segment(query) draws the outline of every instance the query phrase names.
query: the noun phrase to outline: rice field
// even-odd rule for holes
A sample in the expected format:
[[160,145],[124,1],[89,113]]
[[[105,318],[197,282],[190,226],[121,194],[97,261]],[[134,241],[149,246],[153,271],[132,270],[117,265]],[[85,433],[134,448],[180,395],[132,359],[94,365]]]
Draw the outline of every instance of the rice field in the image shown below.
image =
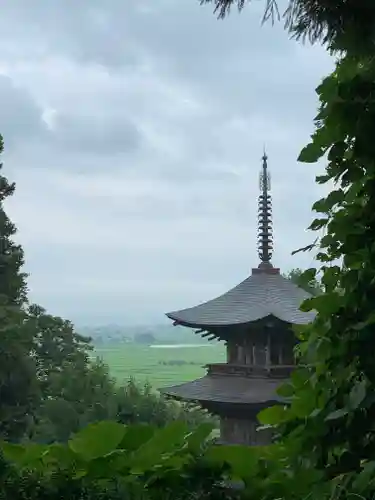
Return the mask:
[[100,357],[109,366],[111,375],[115,377],[120,383],[132,377],[141,382],[150,382],[152,386],[156,388],[190,381],[205,375],[204,364],[225,362],[225,349],[222,343],[213,342],[209,344],[185,344],[153,345],[149,346],[130,343],[117,345],[113,344],[102,345],[95,350],[94,355]]

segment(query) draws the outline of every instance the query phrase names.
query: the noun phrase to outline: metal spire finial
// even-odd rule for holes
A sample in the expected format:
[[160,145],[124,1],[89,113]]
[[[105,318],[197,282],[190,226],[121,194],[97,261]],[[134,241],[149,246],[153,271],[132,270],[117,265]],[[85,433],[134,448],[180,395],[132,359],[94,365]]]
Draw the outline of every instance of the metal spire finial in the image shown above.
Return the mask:
[[272,221],[272,203],[271,196],[269,192],[271,188],[271,178],[267,168],[267,156],[264,149],[262,160],[262,168],[259,179],[261,193],[258,199],[258,253],[261,263],[270,264],[272,256],[273,250]]

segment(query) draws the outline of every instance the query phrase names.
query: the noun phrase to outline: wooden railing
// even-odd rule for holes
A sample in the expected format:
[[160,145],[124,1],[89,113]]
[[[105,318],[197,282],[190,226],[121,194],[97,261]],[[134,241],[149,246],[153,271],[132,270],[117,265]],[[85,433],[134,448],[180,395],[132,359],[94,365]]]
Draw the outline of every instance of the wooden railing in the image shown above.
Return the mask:
[[295,367],[291,365],[274,365],[266,366],[244,365],[236,364],[216,363],[206,365],[208,375],[225,375],[230,376],[253,377],[261,376],[259,377],[282,378],[288,378]]

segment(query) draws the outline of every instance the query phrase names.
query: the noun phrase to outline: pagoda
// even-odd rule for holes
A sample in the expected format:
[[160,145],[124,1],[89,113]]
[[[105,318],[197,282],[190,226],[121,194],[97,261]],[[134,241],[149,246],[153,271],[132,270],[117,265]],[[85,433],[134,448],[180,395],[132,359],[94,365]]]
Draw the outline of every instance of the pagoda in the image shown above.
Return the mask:
[[271,436],[268,430],[256,430],[259,425],[256,415],[263,409],[282,401],[276,392],[277,387],[289,376],[295,364],[294,352],[295,340],[291,325],[303,325],[312,321],[315,313],[299,311],[300,304],[311,295],[280,274],[280,269],[272,266],[271,259],[273,251],[272,208],[270,177],[267,165],[267,157],[264,152],[260,177],[260,193],[258,201],[258,254],[260,263],[245,280],[224,294],[197,306],[168,313],[168,317],[173,320],[174,324],[196,329],[198,333],[210,340],[216,339],[225,342],[227,354],[227,363],[208,364],[206,375],[194,381],[160,389],[163,394],[181,400],[196,402],[211,413],[218,416],[220,421],[220,443],[230,444],[262,445],[270,442]]

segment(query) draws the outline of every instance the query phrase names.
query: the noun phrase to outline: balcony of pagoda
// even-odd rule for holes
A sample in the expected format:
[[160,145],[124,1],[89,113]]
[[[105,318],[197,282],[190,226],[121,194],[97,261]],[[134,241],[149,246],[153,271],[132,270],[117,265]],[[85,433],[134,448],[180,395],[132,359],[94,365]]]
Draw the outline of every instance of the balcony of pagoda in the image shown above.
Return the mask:
[[262,366],[227,363],[206,364],[207,375],[214,376],[230,376],[247,377],[251,378],[256,377],[265,377],[285,379],[289,377],[291,373],[295,368],[295,365],[270,365]]

